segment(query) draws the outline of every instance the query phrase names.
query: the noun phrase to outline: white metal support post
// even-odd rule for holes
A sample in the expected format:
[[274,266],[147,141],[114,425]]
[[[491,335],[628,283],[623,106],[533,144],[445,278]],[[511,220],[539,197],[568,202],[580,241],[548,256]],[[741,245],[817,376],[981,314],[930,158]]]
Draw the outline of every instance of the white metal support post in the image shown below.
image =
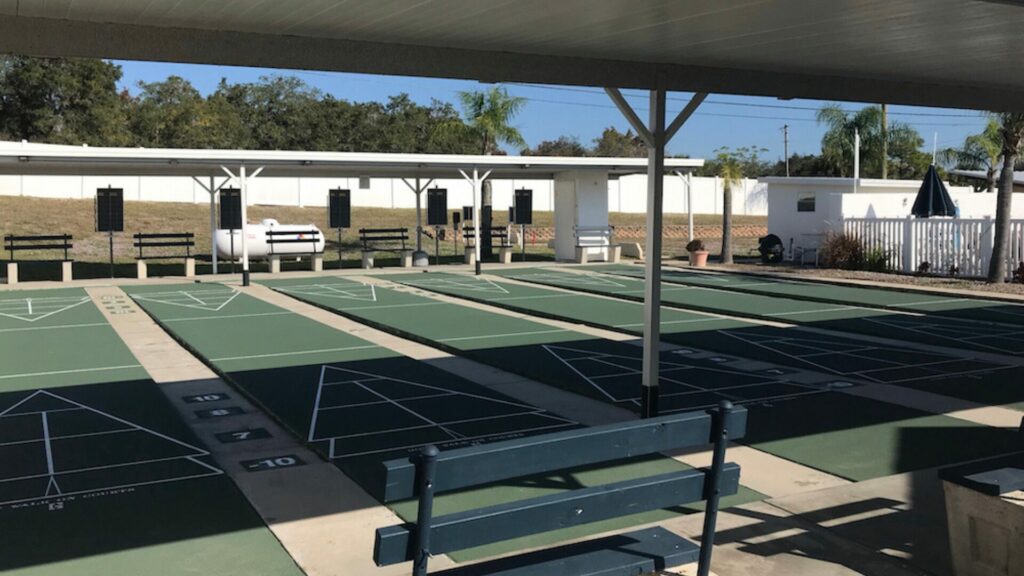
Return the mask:
[[475,270],[476,275],[481,274],[480,208],[482,188],[483,183],[491,173],[490,169],[481,176],[479,172],[478,168],[474,167],[471,178],[464,170],[458,170],[464,179],[472,183],[473,187],[473,203]]
[[643,140],[648,148],[646,238],[643,346],[641,414],[644,418],[658,416],[660,336],[661,258],[663,211],[665,146],[708,95],[703,93],[696,94],[673,121],[666,127],[666,91],[660,78],[656,86],[649,94],[649,126],[643,123],[618,89],[606,88],[606,92]]
[[241,225],[242,249],[242,286],[250,286],[250,279],[249,260],[247,236],[247,205],[248,201],[247,186],[247,170],[244,164],[239,169],[240,199]]
[[248,181],[255,178],[263,171],[264,167],[259,167],[250,174],[247,173],[247,168],[244,164],[240,166],[237,177],[229,170],[225,167],[221,167],[224,172],[231,178],[237,178],[239,183],[240,197],[241,227],[242,253],[242,286],[250,286],[250,275],[249,258],[247,238],[247,223]]
[[209,194],[209,215],[211,239],[212,274],[218,274],[218,258],[216,240],[217,223],[216,216],[216,202],[219,191],[229,180],[228,177],[217,186],[214,175],[209,177],[209,185],[205,184],[197,177],[193,176],[193,180]]
[[416,199],[416,215],[417,219],[416,236],[416,252],[422,251],[422,210],[421,197],[423,192],[433,183],[434,179],[429,179],[426,183],[421,185],[421,179],[418,175],[415,180],[415,185],[411,184],[406,178],[401,179],[409,189],[414,192]]
[[688,222],[688,242],[694,240],[694,221],[692,205],[692,181],[690,171],[685,174],[678,170],[673,171],[679,177],[686,189],[686,199]]

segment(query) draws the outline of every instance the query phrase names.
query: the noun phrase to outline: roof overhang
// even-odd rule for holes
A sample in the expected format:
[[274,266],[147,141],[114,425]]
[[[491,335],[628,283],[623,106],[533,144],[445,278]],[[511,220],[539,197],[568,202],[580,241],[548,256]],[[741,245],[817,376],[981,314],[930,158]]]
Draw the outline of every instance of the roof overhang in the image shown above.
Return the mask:
[[[490,178],[551,178],[556,173],[581,170],[606,173],[613,177],[646,172],[647,158],[626,158],[454,155],[238,150],[117,148],[0,142],[0,174],[75,175],[206,176],[223,176],[223,166],[235,171],[242,164],[252,169],[263,167],[262,176],[348,177],[404,177],[457,178],[460,170],[490,172]],[[665,160],[665,170],[687,172],[704,164],[702,159],[672,159]]]
[[46,56],[78,56],[474,79],[637,88],[664,85],[668,90],[865,101],[1001,110],[1024,110],[1024,41],[1024,4],[1011,0],[654,0],[638,3],[633,0],[526,0],[513,2],[365,0],[331,1],[315,0],[210,2],[206,0],[153,0],[146,2],[78,0],[71,2],[0,2],[0,51]]
[[[988,177],[986,172],[982,171],[954,170],[950,170],[949,174],[975,180],[986,181]],[[1014,182],[1015,186],[1024,186],[1024,172],[1014,172]]]

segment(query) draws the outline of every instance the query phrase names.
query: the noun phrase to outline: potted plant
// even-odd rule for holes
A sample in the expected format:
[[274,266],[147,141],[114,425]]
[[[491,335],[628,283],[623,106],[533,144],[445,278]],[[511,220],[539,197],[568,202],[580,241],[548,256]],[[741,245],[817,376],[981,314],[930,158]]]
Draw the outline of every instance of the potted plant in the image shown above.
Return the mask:
[[701,239],[695,239],[686,244],[686,249],[689,253],[689,266],[702,267],[706,266],[709,253]]

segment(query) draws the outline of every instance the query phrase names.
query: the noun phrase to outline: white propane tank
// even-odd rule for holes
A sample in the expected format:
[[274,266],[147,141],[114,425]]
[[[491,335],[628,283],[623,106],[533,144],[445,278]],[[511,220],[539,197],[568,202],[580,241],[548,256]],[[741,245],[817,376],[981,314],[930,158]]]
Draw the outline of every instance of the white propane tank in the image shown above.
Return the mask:
[[[284,243],[274,244],[274,255],[301,254],[307,254],[314,251],[323,253],[325,244],[324,235],[315,224],[300,225],[288,224],[281,224],[275,219],[265,219],[259,224],[249,224],[246,229],[247,235],[246,239],[250,259],[266,259],[269,255],[266,232],[271,229],[278,232],[296,231],[295,235],[289,235],[277,236],[276,239],[310,238],[309,242]],[[216,234],[216,246],[219,257],[229,259],[240,259],[242,252],[242,237],[241,230],[232,230],[217,229]],[[298,233],[307,232],[311,230],[317,230],[316,241],[312,240],[312,235]],[[232,232],[233,237],[234,256],[232,256]]]

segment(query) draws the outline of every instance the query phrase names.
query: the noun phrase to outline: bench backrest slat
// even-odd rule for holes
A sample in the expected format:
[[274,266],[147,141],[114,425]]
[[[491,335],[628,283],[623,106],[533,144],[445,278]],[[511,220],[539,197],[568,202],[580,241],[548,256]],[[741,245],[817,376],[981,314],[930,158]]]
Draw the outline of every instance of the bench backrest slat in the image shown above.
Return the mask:
[[[501,504],[433,518],[431,522],[430,547],[431,554],[447,553],[528,535],[560,529],[706,499],[706,472],[701,469],[690,469]],[[414,549],[411,545],[413,530],[407,525],[389,527],[378,530],[375,543],[374,558],[379,566],[413,560]],[[730,462],[722,468],[720,495],[734,495],[738,490],[740,468]]]
[[[635,421],[564,431],[445,451],[438,456],[435,489],[436,493],[556,470],[704,445],[712,442],[712,415],[705,412],[689,412]],[[383,462],[385,483],[383,501],[388,502],[411,498],[415,495],[415,465],[407,458]],[[730,439],[745,436],[746,408],[736,406],[727,421]]]
[[74,248],[72,244],[66,244],[63,243],[59,244],[19,244],[6,247],[5,250],[12,251],[43,250],[61,250]]
[[136,233],[132,236],[137,240],[162,239],[181,238],[186,239],[190,239],[194,238],[194,233],[184,232],[182,233]]
[[62,234],[60,235],[5,235],[4,238],[5,242],[37,241],[51,241],[55,240],[68,241],[72,240],[72,236],[67,234]]

